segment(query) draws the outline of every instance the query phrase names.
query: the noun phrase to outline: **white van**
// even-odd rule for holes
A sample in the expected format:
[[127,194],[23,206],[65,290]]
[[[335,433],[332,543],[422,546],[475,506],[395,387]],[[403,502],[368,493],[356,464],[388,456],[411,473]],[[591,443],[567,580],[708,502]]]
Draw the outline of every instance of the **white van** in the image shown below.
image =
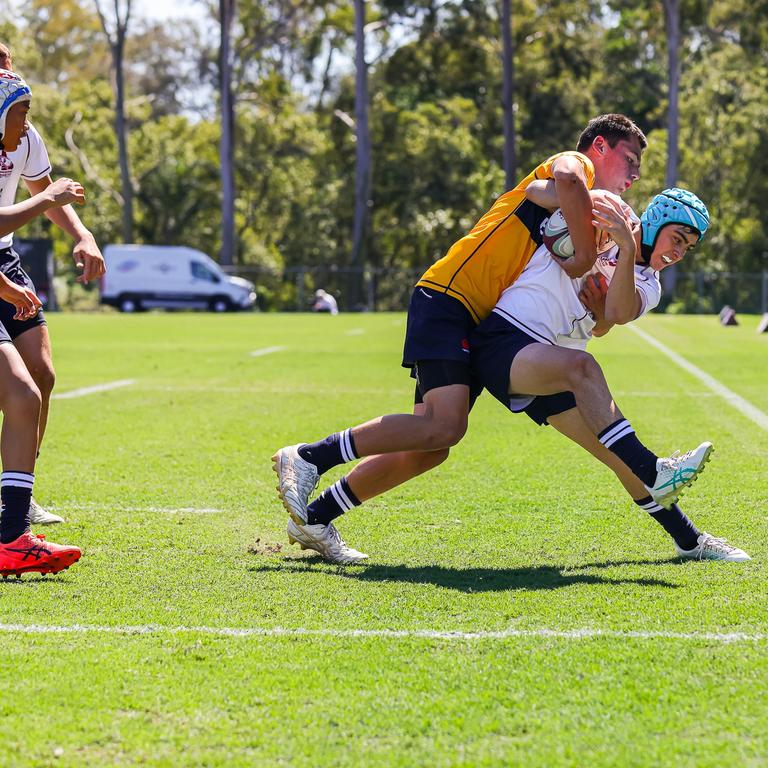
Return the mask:
[[252,308],[256,299],[254,285],[249,281],[224,274],[219,265],[204,253],[188,247],[147,245],[117,245],[107,245],[104,251],[106,271],[101,288],[101,303],[117,307],[122,312],[134,312],[152,308],[194,308],[220,312]]

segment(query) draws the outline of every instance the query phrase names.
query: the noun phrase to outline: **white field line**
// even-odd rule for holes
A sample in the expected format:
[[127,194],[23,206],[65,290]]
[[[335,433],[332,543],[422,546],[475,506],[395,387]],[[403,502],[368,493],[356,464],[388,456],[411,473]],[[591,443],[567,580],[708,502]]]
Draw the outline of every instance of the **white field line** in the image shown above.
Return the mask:
[[255,350],[249,353],[251,357],[259,357],[278,352],[282,351],[286,348],[283,346],[274,346]]
[[129,386],[135,383],[135,379],[125,379],[77,389],[62,393],[56,393],[52,395],[52,399],[71,399]]
[[670,349],[650,335],[636,327],[629,325],[629,329],[641,337],[648,343],[670,359],[681,368],[696,378],[715,394],[721,397],[743,415],[768,432],[768,415],[748,401],[726,387],[717,380]]
[[365,329],[361,328],[354,328],[345,332],[345,335],[350,336],[355,336],[362,335],[365,333]]
[[46,505],[46,508],[53,512],[60,513],[83,511],[108,511],[149,513],[174,514],[222,514],[225,510],[214,508],[180,507],[166,507],[129,505],[111,505],[107,503],[97,504],[72,503],[72,504],[63,503],[58,505]]
[[427,630],[389,630],[280,628],[188,626],[133,625],[112,626],[75,624],[71,625],[4,624],[0,625],[0,632],[32,634],[71,634],[160,635],[199,634],[226,637],[308,637],[362,639],[370,638],[469,641],[523,639],[544,639],[585,640],[597,639],[640,640],[678,640],[696,642],[734,643],[739,642],[768,642],[768,634],[735,632],[728,633],[706,632],[630,631],[592,629],[556,630],[549,629],[482,631],[471,632]]

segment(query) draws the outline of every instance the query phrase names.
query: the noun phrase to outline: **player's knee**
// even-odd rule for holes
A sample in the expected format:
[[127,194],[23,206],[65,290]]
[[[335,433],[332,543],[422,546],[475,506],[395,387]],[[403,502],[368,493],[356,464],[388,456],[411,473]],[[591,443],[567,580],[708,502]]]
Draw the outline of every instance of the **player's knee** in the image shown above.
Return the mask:
[[572,390],[578,390],[582,384],[600,374],[601,370],[598,363],[591,354],[584,352],[576,352],[573,355],[568,367],[569,376],[569,380]]
[[42,399],[40,391],[35,383],[30,380],[15,379],[7,391],[7,395],[5,399],[5,410],[21,417],[25,417],[37,421],[40,413]]
[[56,378],[54,369],[51,365],[43,363],[30,372],[42,396],[47,397],[52,391],[55,385]]
[[445,450],[447,456],[447,450],[459,443],[466,433],[467,427],[467,418],[456,418],[456,419],[437,421],[433,422],[429,431],[426,449],[433,452]]

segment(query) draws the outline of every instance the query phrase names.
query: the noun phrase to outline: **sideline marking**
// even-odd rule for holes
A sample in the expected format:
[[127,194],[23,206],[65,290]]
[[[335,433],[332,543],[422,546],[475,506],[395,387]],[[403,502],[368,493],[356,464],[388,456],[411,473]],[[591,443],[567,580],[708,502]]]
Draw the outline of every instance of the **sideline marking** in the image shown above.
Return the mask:
[[68,504],[64,503],[58,505],[50,505],[46,508],[62,513],[80,511],[84,511],[88,512],[102,510],[108,508],[113,511],[124,512],[156,513],[171,514],[221,514],[225,511],[217,508],[175,507],[165,507],[130,505],[110,505],[107,503],[99,504],[95,503],[91,504],[77,503]]
[[42,625],[0,624],[0,632],[16,632],[28,634],[82,634],[95,633],[125,635],[175,634],[195,633],[226,637],[304,637],[414,639],[461,641],[474,640],[503,640],[519,638],[548,638],[578,640],[601,639],[629,639],[652,640],[664,639],[727,643],[740,642],[763,642],[768,640],[768,634],[735,632],[727,633],[705,632],[693,633],[658,631],[627,631],[594,629],[554,630],[549,629],[482,631],[473,632],[422,630],[336,630],[332,629],[233,627],[136,625],[114,626],[92,625]]
[[629,324],[627,327],[632,331],[669,358],[677,365],[699,380],[708,388],[722,398],[746,417],[768,432],[768,415],[748,401],[726,387],[717,380],[670,349],[650,335]]
[[129,386],[135,383],[135,379],[125,379],[77,389],[62,393],[56,393],[52,395],[52,399],[72,399],[124,387]]
[[354,328],[345,332],[345,335],[350,336],[356,336],[365,334],[365,329],[361,328]]
[[261,349],[255,350],[249,353],[251,357],[258,357],[281,351],[282,351],[286,348],[283,346],[274,346]]

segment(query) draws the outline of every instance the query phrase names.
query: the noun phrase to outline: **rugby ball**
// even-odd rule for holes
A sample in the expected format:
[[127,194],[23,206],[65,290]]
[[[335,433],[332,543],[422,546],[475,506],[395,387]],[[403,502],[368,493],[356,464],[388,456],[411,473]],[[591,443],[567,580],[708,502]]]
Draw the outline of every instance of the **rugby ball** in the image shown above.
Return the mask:
[[542,233],[543,243],[552,255],[561,259],[566,259],[574,255],[574,247],[569,233],[567,224],[561,210],[557,208],[545,222]]

